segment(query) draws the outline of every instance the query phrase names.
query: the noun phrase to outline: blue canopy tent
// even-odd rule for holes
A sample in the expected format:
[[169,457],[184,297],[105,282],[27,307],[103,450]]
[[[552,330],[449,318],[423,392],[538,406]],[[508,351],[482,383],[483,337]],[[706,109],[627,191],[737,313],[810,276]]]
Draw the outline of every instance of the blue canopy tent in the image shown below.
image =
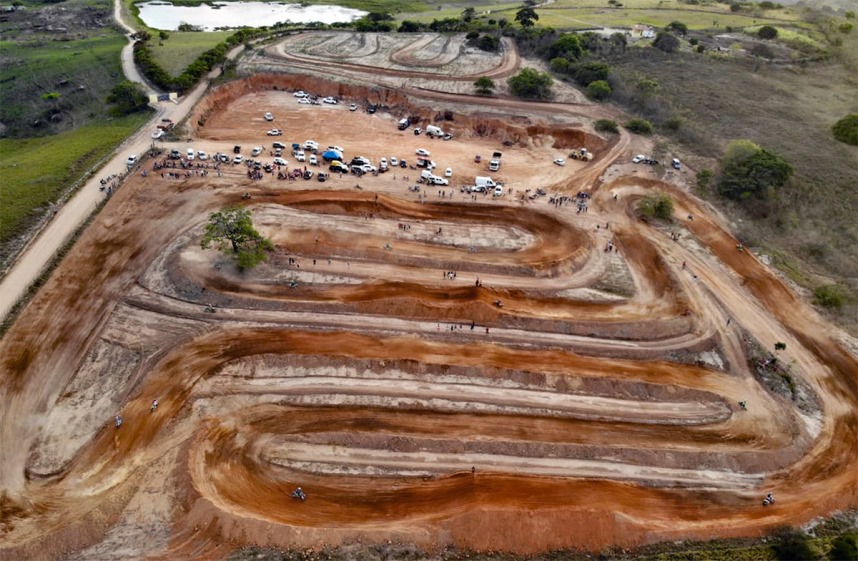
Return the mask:
[[343,156],[339,151],[335,150],[327,150],[321,155],[325,161],[334,161],[332,160],[343,161]]

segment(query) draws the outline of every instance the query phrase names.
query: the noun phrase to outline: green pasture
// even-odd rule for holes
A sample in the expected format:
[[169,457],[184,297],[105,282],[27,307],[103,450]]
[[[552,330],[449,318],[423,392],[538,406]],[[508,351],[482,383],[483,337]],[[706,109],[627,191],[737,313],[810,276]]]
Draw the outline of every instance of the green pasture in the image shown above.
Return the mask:
[[150,43],[154,57],[165,70],[173,76],[179,76],[199,55],[226,40],[234,31],[199,32],[184,32],[170,31],[168,39],[162,41],[158,39],[158,33],[156,30]]
[[146,113],[86,125],[75,130],[41,138],[11,139],[0,139],[0,175],[2,182],[0,193],[0,241],[5,241],[20,233],[20,229],[27,220],[56,200],[64,189],[110,152],[121,142],[146,122],[151,116]]

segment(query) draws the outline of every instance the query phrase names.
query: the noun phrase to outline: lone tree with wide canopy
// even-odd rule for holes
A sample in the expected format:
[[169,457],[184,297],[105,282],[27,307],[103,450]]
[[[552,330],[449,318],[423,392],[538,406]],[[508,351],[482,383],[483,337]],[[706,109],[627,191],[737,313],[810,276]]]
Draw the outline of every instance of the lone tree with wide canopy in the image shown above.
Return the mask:
[[201,243],[202,249],[207,249],[212,246],[225,253],[231,253],[235,258],[237,266],[241,270],[249,269],[267,260],[267,252],[273,250],[273,245],[270,240],[264,237],[254,228],[251,218],[251,211],[242,207],[230,206],[210,214]]

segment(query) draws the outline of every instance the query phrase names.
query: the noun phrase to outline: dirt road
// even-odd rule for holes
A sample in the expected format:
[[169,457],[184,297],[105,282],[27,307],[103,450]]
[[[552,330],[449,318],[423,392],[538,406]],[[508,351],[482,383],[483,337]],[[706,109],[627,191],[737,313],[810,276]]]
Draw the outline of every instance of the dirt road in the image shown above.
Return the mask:
[[[285,74],[258,75],[220,87],[194,107],[194,149],[214,153],[261,146],[265,163],[274,159],[263,113],[271,111],[287,145],[309,139],[345,147],[347,154],[413,160],[417,148],[429,149],[440,170],[452,168],[451,185],[427,187],[410,166],[363,177],[334,174],[326,181],[277,179],[277,170],[252,180],[246,165],[157,161],[125,182],[0,343],[0,489],[0,559],[77,557],[72,558],[215,558],[244,543],[299,548],[396,540],[432,549],[443,545],[531,553],[566,547],[634,546],[655,541],[757,534],[785,523],[801,523],[858,502],[858,361],[838,344],[836,332],[747,251],[740,252],[726,228],[669,176],[626,162],[647,147],[627,135],[598,138],[588,125],[603,109],[569,104],[529,104],[497,98],[483,102],[438,91],[388,90]],[[277,246],[266,265],[240,273],[228,257],[198,247],[208,213],[229,204],[247,205],[257,228]],[[503,150],[502,196],[466,193],[459,189],[487,171],[473,156]],[[637,199],[656,190],[672,194],[678,210],[671,226],[645,223],[634,214]],[[440,123],[455,136],[449,143],[395,129],[403,113]],[[299,105],[290,92],[299,88],[344,96],[340,105]],[[436,62],[445,45],[423,37],[407,56]],[[373,115],[346,108],[373,95],[390,107]],[[550,162],[584,145],[597,156],[593,161]],[[288,170],[323,170],[287,153]],[[289,498],[298,485],[308,494],[306,502]],[[771,491],[778,502],[763,508],[761,498]],[[450,121],[439,107],[456,107]]]

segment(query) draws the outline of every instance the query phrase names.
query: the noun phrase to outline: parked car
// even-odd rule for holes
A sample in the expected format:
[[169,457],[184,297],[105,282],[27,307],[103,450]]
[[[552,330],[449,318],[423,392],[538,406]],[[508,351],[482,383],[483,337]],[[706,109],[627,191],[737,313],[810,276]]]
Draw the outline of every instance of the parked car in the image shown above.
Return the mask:
[[639,163],[647,159],[645,155],[639,154],[640,155],[636,155],[632,160],[633,163]]
[[320,182],[324,182],[329,178],[329,174],[325,172],[321,171],[317,173],[317,180]]
[[334,145],[332,145],[327,147],[327,150],[334,150],[342,154],[345,152],[344,148]]
[[304,152],[297,152],[295,155],[296,160],[299,162],[306,162],[306,157]]
[[270,136],[282,136],[282,130],[278,129],[272,129],[268,131],[267,130],[267,135]]
[[349,105],[349,111],[356,111],[358,108],[357,104],[353,103]]
[[339,161],[333,161],[329,167],[329,171],[339,173],[339,172],[346,173],[350,172],[348,166]]
[[293,96],[297,98],[304,98],[308,96],[308,94],[301,90],[297,91],[298,92],[293,93]]
[[379,162],[379,170],[382,171],[386,171],[388,168],[388,163],[386,158],[381,158]]
[[299,105],[300,104],[312,104],[312,102],[309,98],[305,97],[298,100]]
[[390,160],[390,165],[394,167],[398,166],[399,164],[399,162],[397,158],[395,157],[391,157]]
[[453,139],[453,135],[450,133],[446,133],[445,135],[444,133],[443,140],[445,141],[449,141]]
[[408,166],[407,162],[405,159],[401,159],[403,160],[400,160],[399,164],[401,168],[407,168]]
[[258,156],[263,152],[263,148],[261,147],[254,147],[251,152],[251,156],[254,157]]
[[272,113],[268,112],[267,111],[264,115],[265,120],[270,122],[274,120],[274,117]]
[[418,127],[419,128],[415,128],[413,133],[414,133],[415,136],[418,135],[422,134],[423,130],[422,128]]
[[161,138],[165,135],[164,131],[159,129],[155,131],[151,134],[151,138],[157,140]]
[[318,143],[312,140],[308,140],[304,143],[303,147],[305,150],[316,151],[318,150]]
[[197,159],[204,161],[208,160],[208,156],[206,152],[201,150],[197,152]]
[[233,164],[241,164],[243,161],[243,156],[239,154],[240,155],[236,155],[233,159]]
[[553,163],[559,166],[565,166],[566,160],[562,158],[557,158],[553,160]]
[[431,153],[427,150],[420,148],[415,151],[416,155],[424,157],[429,157]]
[[453,172],[452,168],[448,167],[449,168],[446,168],[444,176],[448,178],[452,177]]
[[135,155],[131,155],[127,158],[126,164],[130,167],[136,164],[137,162],[137,156]]
[[444,178],[432,175],[426,181],[431,185],[449,186],[449,181]]
[[363,164],[359,165],[355,165],[351,167],[353,172],[356,170],[362,173],[372,173],[377,171],[376,167],[370,164]]
[[272,143],[272,147],[276,149],[282,150],[287,148],[288,147],[284,144],[276,141]]
[[681,168],[681,163],[679,159],[675,158],[673,158],[672,161],[672,167],[675,169],[680,170]]
[[318,164],[318,160],[316,155],[310,155],[309,159],[309,163],[310,165],[317,166]]
[[377,108],[377,106],[375,105],[367,105],[366,112],[369,114],[373,114],[376,112]]
[[309,180],[313,177],[314,173],[312,170],[307,170],[303,172],[303,177],[305,180]]
[[329,96],[322,99],[323,103],[333,105],[338,104],[338,100],[333,97]]
[[230,159],[228,155],[224,154],[221,154],[220,157],[220,161],[223,163],[229,163]]
[[279,157],[275,157],[273,161],[274,164],[280,166],[288,166],[288,161],[283,158]]

